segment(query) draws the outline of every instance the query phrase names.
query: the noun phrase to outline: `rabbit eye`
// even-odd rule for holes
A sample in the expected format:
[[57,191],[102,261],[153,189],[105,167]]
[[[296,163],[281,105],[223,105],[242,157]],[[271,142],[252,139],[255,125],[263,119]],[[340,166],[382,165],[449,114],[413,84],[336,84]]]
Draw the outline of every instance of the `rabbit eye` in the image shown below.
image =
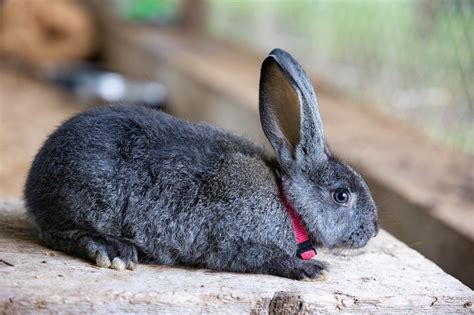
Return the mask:
[[339,204],[347,204],[350,198],[350,193],[347,189],[343,188],[341,188],[336,190],[332,193],[332,197],[335,202]]

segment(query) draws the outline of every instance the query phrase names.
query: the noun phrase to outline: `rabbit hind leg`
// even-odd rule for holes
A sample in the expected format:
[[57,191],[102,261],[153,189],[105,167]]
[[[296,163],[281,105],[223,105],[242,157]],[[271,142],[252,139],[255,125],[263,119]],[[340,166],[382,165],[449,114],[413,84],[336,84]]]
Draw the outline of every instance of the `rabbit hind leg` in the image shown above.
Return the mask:
[[51,248],[69,253],[94,262],[98,267],[110,268],[118,270],[122,270],[126,269],[133,270],[138,262],[137,250],[135,246],[129,242],[112,237],[91,232],[78,230],[70,231],[42,231],[41,236],[42,240]]

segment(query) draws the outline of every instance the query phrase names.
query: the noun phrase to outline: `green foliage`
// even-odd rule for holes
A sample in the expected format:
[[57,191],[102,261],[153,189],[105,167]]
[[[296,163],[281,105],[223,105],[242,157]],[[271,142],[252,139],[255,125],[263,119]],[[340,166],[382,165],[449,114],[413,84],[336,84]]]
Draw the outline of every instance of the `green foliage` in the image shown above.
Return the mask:
[[126,18],[132,20],[150,20],[154,19],[163,21],[167,21],[173,18],[177,11],[180,1],[174,0],[136,0],[130,1],[126,0],[126,9],[124,13]]

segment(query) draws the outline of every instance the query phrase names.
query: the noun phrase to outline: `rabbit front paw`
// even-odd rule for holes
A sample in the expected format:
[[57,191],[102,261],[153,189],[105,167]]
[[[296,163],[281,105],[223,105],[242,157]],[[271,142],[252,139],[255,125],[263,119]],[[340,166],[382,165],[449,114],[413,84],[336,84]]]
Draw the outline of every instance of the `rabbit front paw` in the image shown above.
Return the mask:
[[294,272],[295,278],[292,279],[295,279],[300,280],[305,278],[314,279],[318,278],[321,274],[322,271],[327,269],[327,265],[324,263],[320,261],[310,259],[312,260],[300,260],[297,268],[295,268],[295,274]]
[[316,260],[302,260],[298,258],[292,257],[282,257],[277,260],[273,262],[273,265],[269,273],[274,275],[296,280],[301,280],[307,278],[311,279],[315,279],[320,276],[322,271],[327,269],[327,265],[323,262]]

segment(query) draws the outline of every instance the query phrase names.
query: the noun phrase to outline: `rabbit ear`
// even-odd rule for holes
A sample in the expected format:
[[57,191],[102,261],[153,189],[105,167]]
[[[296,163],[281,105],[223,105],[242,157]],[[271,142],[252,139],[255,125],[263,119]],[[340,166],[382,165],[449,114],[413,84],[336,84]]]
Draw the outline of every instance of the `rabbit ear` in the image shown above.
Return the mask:
[[323,126],[319,112],[316,97],[310,81],[303,69],[291,55],[280,49],[274,49],[264,61],[261,70],[259,100],[260,117],[263,130],[279,158],[281,164],[285,167],[291,167],[295,162],[300,164],[326,157],[325,150]]

